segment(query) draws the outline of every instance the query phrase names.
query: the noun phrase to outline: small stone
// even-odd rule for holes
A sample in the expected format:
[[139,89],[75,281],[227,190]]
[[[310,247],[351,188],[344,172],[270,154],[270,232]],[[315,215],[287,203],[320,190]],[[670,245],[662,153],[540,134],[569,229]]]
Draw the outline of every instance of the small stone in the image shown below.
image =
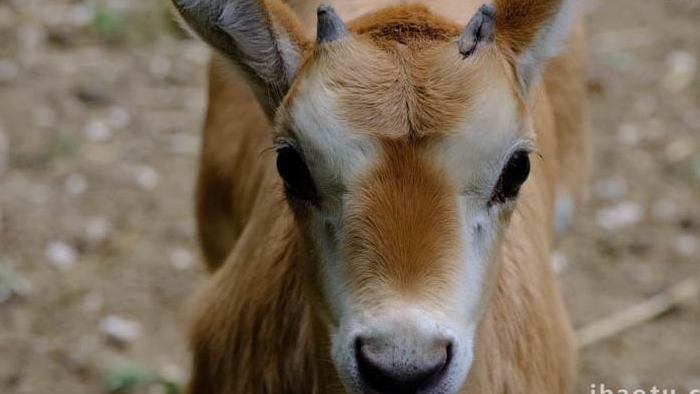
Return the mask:
[[630,123],[625,123],[620,126],[617,133],[617,139],[620,143],[625,145],[632,146],[636,145],[640,142],[641,138],[641,133],[638,126]]
[[693,80],[698,66],[698,61],[691,53],[682,51],[676,51],[669,54],[666,59],[667,63],[668,71],[663,81],[663,84],[666,89],[672,92],[678,92],[689,86]]
[[4,60],[0,60],[0,82],[8,82],[13,80],[17,78],[18,74],[19,74],[18,67],[15,63],[9,60]]
[[686,257],[692,257],[697,255],[700,251],[700,241],[697,236],[692,235],[688,234],[684,234],[676,237],[675,248],[676,252],[680,255]]
[[602,228],[608,230],[614,230],[632,226],[638,223],[643,219],[644,213],[642,206],[634,202],[622,202],[612,207],[599,210],[596,214],[596,223]]
[[106,142],[111,139],[113,134],[111,130],[103,121],[99,120],[92,120],[86,125],[85,130],[85,135],[90,141],[97,142]]
[[101,320],[99,326],[100,330],[109,340],[114,342],[119,345],[127,345],[131,343],[135,340],[140,337],[142,331],[142,327],[140,323],[136,321],[127,319],[116,315],[108,315]]
[[153,190],[158,184],[160,179],[160,175],[154,168],[147,165],[141,165],[133,167],[132,172],[132,176],[135,181],[142,189],[147,190]]
[[626,183],[622,180],[616,179],[606,179],[595,182],[594,187],[594,192],[596,196],[600,199],[607,200],[613,200],[621,198],[627,193],[627,187]]
[[175,364],[169,363],[162,366],[159,371],[161,376],[167,380],[172,382],[181,383],[185,382],[187,379],[187,374],[185,370],[181,367]]
[[6,302],[15,297],[26,297],[30,295],[31,291],[31,283],[26,279],[22,277],[17,273],[10,269],[0,265],[0,304]]
[[569,261],[566,255],[560,252],[555,252],[551,255],[550,262],[551,266],[555,273],[560,273],[566,270],[569,265]]
[[666,147],[665,152],[665,156],[669,163],[677,163],[689,158],[692,154],[696,152],[697,148],[696,144],[692,140],[684,138],[678,138],[673,141]]
[[188,249],[182,248],[177,248],[172,250],[170,254],[170,262],[176,269],[180,271],[184,271],[190,269],[193,265],[194,261],[194,257],[192,253]]
[[85,236],[88,241],[95,244],[103,242],[109,238],[113,231],[113,226],[111,222],[106,218],[102,217],[94,217],[89,219],[86,225],[85,230]]
[[127,109],[118,106],[114,106],[109,108],[107,112],[106,120],[109,125],[114,128],[121,129],[126,127],[130,124],[131,120],[131,115]]
[[64,189],[66,193],[73,196],[77,196],[83,194],[86,190],[88,185],[87,180],[84,175],[78,174],[71,174],[65,179],[64,184]]
[[67,271],[73,268],[77,262],[78,254],[77,250],[72,246],[64,242],[54,241],[47,246],[46,252],[46,256],[51,264],[55,267],[63,271]]

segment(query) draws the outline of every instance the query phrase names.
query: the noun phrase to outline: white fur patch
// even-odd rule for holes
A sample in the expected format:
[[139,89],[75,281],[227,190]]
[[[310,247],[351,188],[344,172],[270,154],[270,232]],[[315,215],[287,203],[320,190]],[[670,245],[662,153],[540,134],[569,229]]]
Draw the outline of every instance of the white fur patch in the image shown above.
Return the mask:
[[347,278],[339,248],[342,238],[342,224],[344,213],[344,188],[354,184],[359,176],[379,160],[380,153],[378,143],[368,136],[359,134],[347,128],[337,116],[338,110],[335,104],[335,93],[324,84],[324,79],[318,70],[311,69],[297,87],[297,95],[287,110],[290,115],[292,131],[296,142],[301,150],[318,189],[324,200],[322,209],[311,212],[311,232],[318,245],[318,251],[323,262],[321,268],[323,287],[334,316],[345,316],[351,308],[349,296],[346,290]]
[[350,184],[361,173],[377,160],[379,155],[379,143],[369,136],[357,133],[353,130],[349,130],[337,115],[339,111],[336,106],[336,99],[334,91],[326,86],[323,78],[318,70],[309,70],[303,81],[299,83],[297,95],[290,110],[294,134],[302,149],[312,174],[321,188],[327,185],[340,184]]
[[533,135],[520,122],[515,102],[510,94],[510,89],[505,80],[494,80],[475,88],[480,92],[469,117],[445,138],[434,145],[431,153],[450,176],[469,194],[488,192],[493,187],[506,161],[515,148],[531,148]]

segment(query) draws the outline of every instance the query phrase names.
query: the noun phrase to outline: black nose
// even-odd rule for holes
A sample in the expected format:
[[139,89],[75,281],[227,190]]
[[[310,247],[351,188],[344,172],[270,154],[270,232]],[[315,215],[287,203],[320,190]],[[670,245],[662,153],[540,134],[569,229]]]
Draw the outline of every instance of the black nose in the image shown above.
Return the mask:
[[433,386],[438,383],[446,371],[451,359],[451,344],[444,340],[436,340],[419,348],[406,349],[398,348],[386,340],[380,341],[357,338],[356,343],[356,355],[359,371],[363,381],[370,388],[378,393],[405,394],[411,394],[423,390],[428,390]]

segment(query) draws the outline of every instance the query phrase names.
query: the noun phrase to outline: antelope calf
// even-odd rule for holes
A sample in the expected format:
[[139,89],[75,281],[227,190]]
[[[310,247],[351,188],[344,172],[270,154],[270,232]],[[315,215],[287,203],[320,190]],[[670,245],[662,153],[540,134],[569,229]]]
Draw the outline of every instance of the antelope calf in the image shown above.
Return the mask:
[[177,10],[193,31],[216,50],[210,69],[209,103],[199,177],[197,203],[200,240],[212,277],[199,296],[191,339],[194,356],[190,393],[471,393],[560,394],[570,392],[574,375],[574,349],[570,326],[549,262],[557,213],[565,217],[581,195],[585,154],[581,35],[572,0],[495,0],[491,5],[469,0],[424,1],[427,6],[384,0],[337,0],[331,6],[300,0],[172,0]]

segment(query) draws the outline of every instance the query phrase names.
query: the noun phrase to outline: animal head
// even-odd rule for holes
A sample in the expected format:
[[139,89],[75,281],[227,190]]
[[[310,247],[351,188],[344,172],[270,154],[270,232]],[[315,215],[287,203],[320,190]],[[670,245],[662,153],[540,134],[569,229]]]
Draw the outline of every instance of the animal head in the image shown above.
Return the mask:
[[498,264],[499,246],[531,169],[530,156],[535,147],[528,98],[548,58],[552,57],[568,25],[569,0],[498,0],[482,7],[460,26],[417,5],[389,8],[345,24],[331,7],[319,6],[316,39],[308,39],[295,15],[279,1],[231,0],[173,0],[181,15],[196,33],[230,60],[247,78],[275,126],[278,169],[287,200],[310,247],[307,256],[310,282],[321,319],[330,335],[332,360],[346,389],[351,392],[395,392],[454,393],[464,384],[474,357],[476,338]]

